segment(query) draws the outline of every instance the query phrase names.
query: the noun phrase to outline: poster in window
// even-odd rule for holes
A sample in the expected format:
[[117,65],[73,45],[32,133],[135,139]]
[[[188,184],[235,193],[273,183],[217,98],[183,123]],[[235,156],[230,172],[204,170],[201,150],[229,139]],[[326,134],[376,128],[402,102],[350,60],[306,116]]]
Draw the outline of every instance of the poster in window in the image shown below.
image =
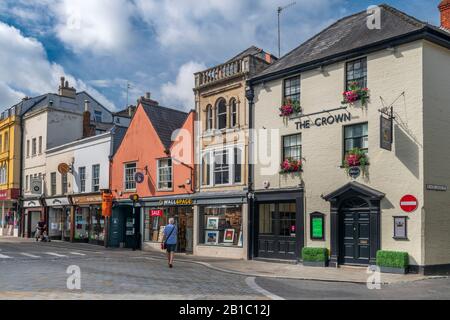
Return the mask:
[[205,243],[208,244],[212,245],[216,245],[218,244],[219,232],[220,231],[205,231]]
[[211,230],[217,230],[219,226],[219,217],[208,217],[207,220],[207,224],[206,229]]
[[226,229],[224,233],[224,238],[223,242],[226,243],[233,243],[234,241],[235,230],[233,229]]

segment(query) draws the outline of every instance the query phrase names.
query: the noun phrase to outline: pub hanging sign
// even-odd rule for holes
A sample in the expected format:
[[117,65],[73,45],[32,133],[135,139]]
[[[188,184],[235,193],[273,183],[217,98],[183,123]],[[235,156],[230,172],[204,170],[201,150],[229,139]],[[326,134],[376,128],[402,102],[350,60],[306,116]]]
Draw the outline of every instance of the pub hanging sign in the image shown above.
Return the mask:
[[393,122],[394,118],[393,113],[393,107],[391,107],[389,112],[385,109],[379,111],[383,114],[380,117],[380,148],[390,151],[392,151],[393,135]]

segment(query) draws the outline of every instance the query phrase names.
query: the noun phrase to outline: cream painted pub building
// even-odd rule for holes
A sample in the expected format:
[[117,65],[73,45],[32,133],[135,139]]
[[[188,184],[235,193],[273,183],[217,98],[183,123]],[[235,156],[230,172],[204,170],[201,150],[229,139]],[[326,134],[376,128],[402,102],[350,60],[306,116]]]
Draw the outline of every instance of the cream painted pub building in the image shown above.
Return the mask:
[[[250,88],[247,93],[250,105],[251,126],[256,130],[251,145],[255,159],[251,184],[255,205],[249,219],[254,221],[250,237],[250,256],[255,257],[300,260],[302,247],[327,247],[330,251],[330,266],[375,264],[377,250],[405,251],[409,253],[412,271],[428,273],[447,272],[450,268],[450,175],[450,36],[447,18],[439,28],[420,21],[386,5],[380,7],[381,29],[369,29],[367,25],[368,13],[363,12],[341,19],[277,61],[249,81]],[[441,6],[442,16],[449,15],[449,5]],[[350,91],[345,101],[343,91]],[[280,114],[282,105],[289,106]]]
[[195,134],[196,188],[194,198],[194,231],[194,246],[193,251],[194,255],[215,256],[243,259],[247,259],[248,197],[247,187],[248,175],[247,165],[249,156],[248,135],[249,122],[248,113],[248,105],[245,95],[245,86],[248,79],[269,66],[276,58],[260,49],[255,47],[250,47],[225,63],[195,74],[196,124]]

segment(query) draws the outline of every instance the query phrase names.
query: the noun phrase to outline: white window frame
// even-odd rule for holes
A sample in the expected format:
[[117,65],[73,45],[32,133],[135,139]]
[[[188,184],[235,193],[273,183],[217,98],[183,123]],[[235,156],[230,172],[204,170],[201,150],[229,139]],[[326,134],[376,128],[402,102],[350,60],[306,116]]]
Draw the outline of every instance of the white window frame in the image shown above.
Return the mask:
[[[79,178],[79,183],[80,181],[79,188],[80,193],[86,192],[86,167],[84,166],[78,168]],[[83,180],[82,178],[81,172],[82,170],[80,169],[84,169],[83,172],[84,170]],[[84,189],[83,186],[83,182],[84,180]]]
[[[136,189],[136,182],[134,176],[137,171],[137,162],[127,162],[129,163],[124,163],[124,167],[123,186],[125,191],[135,191]],[[130,169],[126,167],[130,165],[134,165],[134,172],[132,177],[132,181],[127,181],[127,170]],[[127,188],[127,184],[129,185],[134,184],[134,188]]]
[[[103,115],[102,111],[96,110],[94,110],[94,116],[95,122],[100,123],[101,123],[103,119]],[[100,122],[97,117],[98,115],[100,119]]]
[[[171,158],[165,158],[161,159],[157,159],[157,190],[160,191],[172,191],[174,186],[173,175],[173,159]],[[164,181],[161,180],[161,169],[168,168],[166,167],[161,167],[161,162],[164,161],[169,161],[170,159],[170,180]],[[168,183],[170,182],[171,183],[171,187],[166,187],[168,188],[162,187],[160,185],[160,183]]]
[[[245,166],[244,155],[244,147],[241,143],[236,145],[229,145],[222,148],[214,148],[203,150],[202,155],[202,166],[203,164],[203,158],[209,154],[210,172],[210,184],[206,184],[201,184],[202,187],[225,186],[234,185],[244,185],[244,174],[242,171],[242,166]],[[214,168],[214,163],[215,153],[216,153],[227,149],[228,155],[227,155],[229,167],[229,182],[225,184],[220,184],[216,183],[215,179]],[[235,173],[234,152],[235,148],[240,149],[241,153],[241,182],[235,183]],[[200,178],[201,183],[203,183],[203,168],[200,168]]]
[[[96,164],[92,165],[92,177],[91,188],[92,192],[96,192],[100,191],[100,164]],[[98,176],[96,177],[94,173],[95,173],[95,168],[98,168]],[[95,190],[95,187],[98,187],[98,190]]]
[[50,177],[50,192],[51,196],[55,196],[57,193],[57,173],[55,172],[51,172]]

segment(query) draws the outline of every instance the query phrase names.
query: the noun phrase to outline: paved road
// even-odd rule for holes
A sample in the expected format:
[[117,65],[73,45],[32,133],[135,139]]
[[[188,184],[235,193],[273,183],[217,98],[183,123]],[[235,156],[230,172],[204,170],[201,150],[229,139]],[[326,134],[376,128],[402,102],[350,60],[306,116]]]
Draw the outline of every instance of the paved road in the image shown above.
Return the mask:
[[[256,278],[216,271],[201,265],[177,261],[173,269],[169,269],[165,261],[145,255],[138,251],[110,250],[95,246],[84,246],[53,242],[49,243],[37,243],[21,240],[0,238],[0,299],[177,299],[229,299],[233,300],[242,299],[415,299],[450,299],[450,282],[448,278],[385,286],[378,290],[370,290],[364,285],[310,281]],[[66,283],[69,275],[66,270],[71,266],[78,266],[81,272],[81,290],[69,290]]]

